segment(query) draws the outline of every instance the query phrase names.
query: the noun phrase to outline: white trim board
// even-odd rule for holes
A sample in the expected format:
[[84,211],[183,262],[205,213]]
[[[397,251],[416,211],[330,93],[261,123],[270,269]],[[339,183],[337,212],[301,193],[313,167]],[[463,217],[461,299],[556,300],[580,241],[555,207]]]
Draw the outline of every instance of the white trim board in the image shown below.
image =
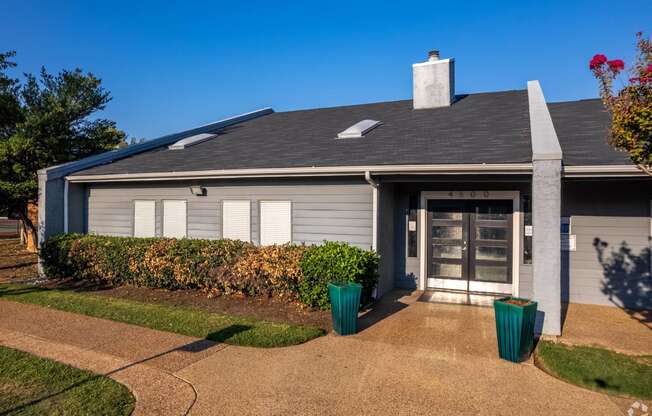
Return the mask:
[[510,191],[472,190],[470,191],[422,191],[420,195],[419,220],[420,224],[419,231],[420,250],[419,254],[420,258],[420,273],[418,285],[419,290],[426,290],[427,274],[427,237],[426,233],[427,221],[427,200],[432,199],[446,199],[477,200],[488,199],[509,200],[513,200],[512,229],[512,295],[519,296],[520,276],[520,191]]

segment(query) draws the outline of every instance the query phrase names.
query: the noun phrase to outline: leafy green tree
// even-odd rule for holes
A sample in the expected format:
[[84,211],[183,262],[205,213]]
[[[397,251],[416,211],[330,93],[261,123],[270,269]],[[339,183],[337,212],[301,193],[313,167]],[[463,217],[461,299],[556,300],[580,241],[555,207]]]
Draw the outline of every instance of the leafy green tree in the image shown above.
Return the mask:
[[614,82],[625,68],[625,63],[621,59],[608,60],[604,54],[596,54],[589,63],[589,67],[599,82],[601,98],[612,119],[609,141],[616,149],[625,151],[629,154],[631,161],[647,174],[652,176],[652,43],[640,31],[637,35],[637,46],[638,52],[636,61],[629,71],[629,77],[626,83],[614,92]]
[[114,121],[93,117],[94,113],[103,110],[112,97],[102,88],[100,79],[79,69],[62,71],[55,76],[42,68],[38,77],[27,73],[22,82],[9,76],[7,71],[17,65],[10,60],[16,53],[8,52],[0,55],[0,206],[5,206],[20,219],[30,238],[34,241],[37,224],[34,215],[30,215],[29,205],[37,203],[38,186],[37,173],[39,169],[72,161],[112,149],[125,140],[125,133],[117,129]]

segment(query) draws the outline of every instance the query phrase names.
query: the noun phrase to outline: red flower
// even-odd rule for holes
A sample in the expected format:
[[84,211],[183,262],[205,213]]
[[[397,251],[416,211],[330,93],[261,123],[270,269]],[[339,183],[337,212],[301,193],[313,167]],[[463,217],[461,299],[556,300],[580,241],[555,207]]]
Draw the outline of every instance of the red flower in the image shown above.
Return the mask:
[[621,59],[617,59],[615,60],[611,60],[606,63],[613,72],[618,72],[624,69],[624,63]]
[[649,64],[646,70],[647,73],[652,73],[652,64]]
[[607,58],[605,55],[601,54],[596,54],[591,60],[589,64],[590,69],[595,69],[604,64],[607,62]]

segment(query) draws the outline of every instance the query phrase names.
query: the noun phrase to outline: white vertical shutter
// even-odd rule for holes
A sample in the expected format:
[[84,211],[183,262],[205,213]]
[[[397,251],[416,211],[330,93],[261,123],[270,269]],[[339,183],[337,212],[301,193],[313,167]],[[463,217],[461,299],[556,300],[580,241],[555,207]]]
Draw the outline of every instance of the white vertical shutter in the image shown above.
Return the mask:
[[260,241],[261,245],[283,244],[291,242],[291,201],[260,201],[260,230],[261,234]]
[[133,237],[155,237],[155,201],[148,201],[138,200],[134,202],[134,214]]
[[222,206],[222,238],[246,241],[247,242],[251,241],[251,224],[250,201],[246,200],[224,200]]
[[186,200],[163,200],[163,236],[171,238],[181,238],[186,237],[186,225],[187,221],[186,216]]

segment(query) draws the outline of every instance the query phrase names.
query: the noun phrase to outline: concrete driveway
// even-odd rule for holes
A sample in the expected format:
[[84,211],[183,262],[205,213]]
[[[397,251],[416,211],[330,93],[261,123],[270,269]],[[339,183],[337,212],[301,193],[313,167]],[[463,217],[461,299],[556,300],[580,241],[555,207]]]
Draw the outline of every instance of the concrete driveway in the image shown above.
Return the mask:
[[[396,415],[457,414],[464,415],[559,414],[623,415],[633,401],[590,392],[554,379],[528,363],[516,365],[497,359],[492,309],[418,302],[414,296],[386,300],[383,306],[362,320],[364,329],[358,335],[347,337],[328,335],[299,346],[274,349],[261,349],[218,345],[175,335],[32,306],[0,301],[0,343],[110,375],[133,389],[139,402],[137,414],[179,414],[214,415],[283,415],[290,414],[313,415]],[[648,337],[648,328],[635,336]],[[54,321],[58,329],[51,329]]]

